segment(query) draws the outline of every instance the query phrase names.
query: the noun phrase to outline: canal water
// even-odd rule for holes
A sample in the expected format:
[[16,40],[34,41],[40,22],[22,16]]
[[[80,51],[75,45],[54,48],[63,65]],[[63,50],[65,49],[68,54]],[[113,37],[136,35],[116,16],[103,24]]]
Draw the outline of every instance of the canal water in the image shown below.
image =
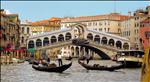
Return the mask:
[[[1,68],[1,82],[140,82],[141,70],[140,68],[132,69],[121,69],[113,72],[105,71],[88,71],[78,64],[77,60],[74,60],[72,65],[71,68],[70,68],[62,73],[54,73],[44,72],[38,71],[33,69],[31,65],[27,62],[19,64],[9,65],[2,65]],[[101,64],[117,64],[110,61],[108,61],[93,60],[89,62],[91,63],[90,64],[98,63]],[[71,61],[65,61],[63,63],[68,63]]]

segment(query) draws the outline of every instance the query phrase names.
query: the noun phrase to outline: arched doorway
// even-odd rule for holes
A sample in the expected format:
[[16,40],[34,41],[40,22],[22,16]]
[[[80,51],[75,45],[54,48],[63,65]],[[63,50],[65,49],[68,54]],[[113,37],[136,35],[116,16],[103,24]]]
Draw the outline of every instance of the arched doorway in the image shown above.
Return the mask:
[[124,43],[123,48],[127,50],[129,49],[129,44],[128,43]]
[[43,46],[50,44],[49,43],[49,38],[47,37],[45,37],[43,41]]
[[88,41],[89,40],[93,40],[93,36],[90,32],[87,36]]
[[83,38],[84,38],[84,31],[86,27],[86,25],[84,24],[79,23],[75,24],[71,26],[74,30],[74,32],[75,38],[80,38],[78,37]]
[[29,40],[28,47],[29,48],[34,48],[34,41],[32,39],[30,42]]
[[72,38],[71,33],[67,32],[69,33],[66,33],[65,37],[67,42],[69,40]]
[[99,35],[95,35],[94,40],[96,43],[100,43],[100,36]]
[[56,36],[52,36],[51,39],[51,43],[56,43],[57,41]]
[[109,45],[112,46],[114,46],[114,40],[112,39],[109,40]]
[[107,38],[106,37],[102,37],[102,39],[101,43],[103,44],[107,44]]
[[61,33],[58,37],[58,40],[59,42],[64,41],[64,37]]
[[36,46],[38,47],[42,46],[42,42],[41,39],[37,39],[36,42]]
[[116,47],[121,49],[122,48],[122,44],[121,41],[117,41],[116,43]]

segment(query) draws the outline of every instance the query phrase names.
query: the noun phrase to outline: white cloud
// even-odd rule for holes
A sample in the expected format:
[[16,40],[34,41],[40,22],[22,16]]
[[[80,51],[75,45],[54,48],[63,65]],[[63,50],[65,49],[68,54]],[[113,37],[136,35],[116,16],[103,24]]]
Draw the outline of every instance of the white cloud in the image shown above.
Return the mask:
[[5,10],[6,14],[12,14],[9,10]]

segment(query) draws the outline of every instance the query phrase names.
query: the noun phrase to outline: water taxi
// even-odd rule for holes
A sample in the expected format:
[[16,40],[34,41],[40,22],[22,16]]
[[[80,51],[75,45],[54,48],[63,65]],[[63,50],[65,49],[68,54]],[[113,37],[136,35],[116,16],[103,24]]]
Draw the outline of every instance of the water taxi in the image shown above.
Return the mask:
[[137,67],[141,67],[142,65],[142,61],[143,63],[142,59],[144,55],[144,51],[136,50],[125,50],[123,51],[119,51],[116,56],[117,58],[117,62],[121,63],[125,65],[125,67],[130,67],[128,68],[132,67],[131,68]]

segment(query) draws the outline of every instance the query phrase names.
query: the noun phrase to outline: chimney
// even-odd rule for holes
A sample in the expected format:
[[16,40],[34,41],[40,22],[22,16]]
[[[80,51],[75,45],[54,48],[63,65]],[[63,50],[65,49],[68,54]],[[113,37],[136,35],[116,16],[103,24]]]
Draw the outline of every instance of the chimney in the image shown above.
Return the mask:
[[129,11],[128,14],[128,16],[131,16],[131,11]]

